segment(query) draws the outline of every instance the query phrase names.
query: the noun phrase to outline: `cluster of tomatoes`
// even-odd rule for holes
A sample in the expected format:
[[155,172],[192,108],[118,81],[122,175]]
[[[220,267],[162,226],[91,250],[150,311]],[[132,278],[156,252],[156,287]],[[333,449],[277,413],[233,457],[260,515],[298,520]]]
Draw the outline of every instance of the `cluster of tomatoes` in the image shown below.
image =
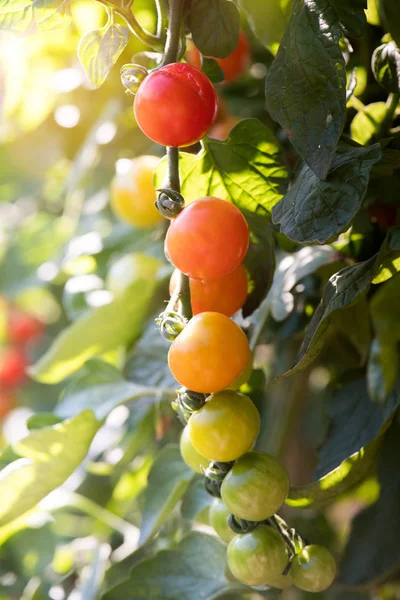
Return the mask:
[[39,337],[43,332],[43,324],[34,317],[29,314],[14,307],[10,307],[7,311],[7,316],[5,326],[5,337],[6,343],[0,351],[0,419],[7,415],[10,410],[15,406],[15,392],[24,382],[26,378],[26,372],[28,365],[27,352],[27,345],[34,339]]
[[[247,296],[248,282],[243,263],[249,244],[249,231],[245,218],[235,206],[223,199],[210,196],[195,201],[172,215],[165,242],[166,256],[176,268],[170,282],[172,313],[167,309],[159,320],[176,316],[168,358],[170,370],[181,386],[175,407],[186,424],[181,436],[180,447],[183,460],[196,472],[205,474],[207,490],[215,496],[210,511],[210,523],[222,540],[228,543],[227,554],[229,569],[238,580],[248,585],[284,588],[294,584],[302,590],[318,592],[328,588],[335,576],[335,560],[326,548],[307,544],[275,514],[287,497],[289,490],[289,477],[283,466],[273,456],[252,450],[260,429],[260,416],[251,399],[237,390],[248,380],[252,370],[252,356],[246,335],[230,317],[243,307]],[[200,140],[212,127],[218,111],[218,99],[212,83],[200,69],[202,56],[193,48],[187,59],[192,64],[173,63],[155,70],[142,81],[135,97],[134,110],[137,124],[150,139],[162,145],[173,147],[190,146]],[[150,198],[154,203],[155,191],[150,182],[157,158],[141,157],[132,162],[125,178],[116,178],[113,188],[113,206],[119,216],[139,227],[153,226],[161,217],[157,212],[149,213]],[[242,33],[234,62],[242,70],[248,66],[249,52],[247,41]],[[188,321],[177,310],[179,299],[189,291],[192,316]],[[229,56],[226,65],[220,64],[229,82],[236,74],[229,71]],[[183,281],[189,289],[184,291]]]

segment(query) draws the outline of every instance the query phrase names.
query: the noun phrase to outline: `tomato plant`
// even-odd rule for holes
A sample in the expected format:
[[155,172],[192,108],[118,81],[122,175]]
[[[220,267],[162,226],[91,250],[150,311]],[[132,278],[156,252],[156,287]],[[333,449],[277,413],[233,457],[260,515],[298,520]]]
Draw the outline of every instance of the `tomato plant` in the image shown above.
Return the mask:
[[183,147],[193,144],[202,138],[210,129],[215,119],[218,105],[216,93],[211,83],[204,73],[195,67],[179,63],[175,63],[163,67],[149,75],[141,84],[135,97],[134,106],[135,117],[139,126],[148,137],[159,144],[175,147]]
[[[393,0],[139,0],[58,0],[54,2],[0,1],[1,142],[0,327],[0,598],[6,600],[94,598],[105,600],[209,600],[219,597],[259,600],[271,594],[297,600],[312,592],[333,600],[349,595],[365,600],[399,598],[399,348],[400,239],[399,232],[400,136],[400,10]],[[190,65],[190,45],[197,47],[197,65]]]
[[222,278],[236,269],[244,260],[249,244],[249,236],[248,227],[243,216],[237,208],[224,200],[214,197],[206,197],[198,200],[188,205],[171,224],[166,237],[166,251],[172,263],[180,270],[192,278],[208,281]]

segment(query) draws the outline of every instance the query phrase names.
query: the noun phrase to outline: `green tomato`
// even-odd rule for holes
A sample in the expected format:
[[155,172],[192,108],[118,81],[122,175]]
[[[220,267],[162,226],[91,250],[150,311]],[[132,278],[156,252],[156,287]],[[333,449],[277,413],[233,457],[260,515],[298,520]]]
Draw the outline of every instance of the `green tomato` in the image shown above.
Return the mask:
[[131,284],[140,279],[155,279],[158,271],[163,264],[158,258],[141,253],[130,253],[117,260],[111,267],[109,271],[106,284],[109,291],[116,297],[122,295]]
[[324,547],[315,545],[310,545],[303,548],[300,553],[293,558],[290,572],[294,583],[299,589],[310,592],[320,592],[326,590],[332,583],[336,574],[336,563],[334,558],[330,552]]
[[293,580],[291,576],[290,572],[286,575],[281,574],[277,577],[272,581],[271,581],[269,585],[274,588],[281,589],[283,590],[288,588],[293,585]]
[[253,367],[253,357],[251,356],[245,368],[239,376],[229,385],[227,389],[229,390],[233,390],[233,391],[237,390],[243,385],[248,382],[252,373]]
[[188,427],[186,426],[183,431],[181,435],[180,442],[180,450],[182,458],[187,465],[194,471],[202,475],[204,471],[209,465],[210,461],[206,458],[201,455],[194,447],[190,439]]
[[222,501],[218,498],[214,498],[213,502],[210,507],[209,514],[209,522],[216,532],[221,540],[227,543],[231,541],[236,535],[233,531],[228,524],[228,519],[230,512]]
[[286,545],[283,539],[277,531],[266,525],[259,525],[256,529],[248,533],[236,535],[228,545],[227,554],[228,566],[235,578],[241,582],[251,586],[270,585],[282,574],[288,562],[288,555]]
[[226,476],[221,487],[221,498],[231,512],[237,517],[251,521],[261,521],[270,517],[278,510],[287,497],[289,490],[289,477],[283,466],[273,457],[267,454],[258,452],[248,452],[238,459]]

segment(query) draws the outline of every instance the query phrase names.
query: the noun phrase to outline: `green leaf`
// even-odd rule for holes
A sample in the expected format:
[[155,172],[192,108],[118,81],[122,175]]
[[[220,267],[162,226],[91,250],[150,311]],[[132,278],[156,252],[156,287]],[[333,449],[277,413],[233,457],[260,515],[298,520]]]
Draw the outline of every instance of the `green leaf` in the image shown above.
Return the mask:
[[32,0],[2,0],[1,4],[0,5],[0,14],[17,11],[19,11],[31,5],[32,4]]
[[57,416],[52,413],[39,413],[31,416],[28,420],[26,424],[29,431],[31,431],[54,425],[61,421],[60,417]]
[[288,17],[288,12],[287,8],[288,2],[282,2],[282,0],[270,0],[267,2],[261,2],[258,0],[237,0],[239,6],[245,15],[248,22],[254,33],[263,44],[267,47],[281,40]]
[[375,276],[372,282],[374,284],[379,284],[384,282],[396,275],[400,270],[400,254],[397,252],[392,252],[387,254],[387,256],[383,258],[382,263],[377,271]]
[[149,396],[157,396],[158,388],[151,388],[134,384],[124,379],[119,371],[114,367],[98,359],[89,360],[78,374],[74,377],[65,390],[61,400],[55,410],[56,414],[64,418],[76,415],[83,409],[91,409],[99,420],[103,419],[119,404]]
[[235,50],[238,44],[239,36],[239,26],[240,20],[239,13],[235,4],[230,0],[192,0],[190,6],[189,23],[193,40],[197,48],[203,55],[220,58],[225,58]]
[[379,84],[389,92],[398,94],[400,91],[400,51],[395,42],[391,42],[382,45],[375,49],[372,60],[372,68],[375,78]]
[[202,70],[213,83],[219,83],[223,81],[225,76],[223,71],[216,60],[212,58],[204,57],[203,58],[202,66]]
[[78,57],[82,66],[84,69],[89,80],[93,86],[98,87],[104,82],[110,70],[114,65],[127,44],[130,36],[129,29],[110,20],[103,28],[86,33],[81,40],[78,47]]
[[103,600],[148,600],[152,598],[161,598],[165,600],[198,600],[202,598],[209,600],[215,599],[230,591],[249,589],[239,584],[231,583],[225,575],[226,565],[226,547],[215,538],[198,532],[192,532],[178,544],[175,550],[165,550],[160,552],[154,557],[145,559],[132,568],[130,580],[116,587],[104,596]]
[[379,0],[378,5],[379,13],[382,24],[385,30],[389,32],[394,40],[399,47],[400,45],[400,5],[397,1],[389,0]]
[[380,493],[377,501],[355,517],[352,522],[350,534],[341,563],[338,579],[339,584],[355,586],[364,586],[380,581],[398,569],[400,565],[400,520],[398,507],[400,503],[400,471],[398,467],[398,459],[400,451],[400,425],[395,421],[385,435],[379,460],[377,474],[380,487]]
[[367,378],[368,392],[371,399],[375,402],[381,403],[385,401],[387,395],[393,388],[396,381],[398,369],[398,357],[396,343],[387,343],[381,344],[380,340],[375,338],[371,344],[369,358],[367,368]]
[[205,488],[204,483],[204,477],[196,477],[191,483],[184,496],[183,497],[181,507],[181,513],[184,518],[191,521],[195,520],[196,516],[211,505],[212,501],[212,498]]
[[48,351],[29,371],[32,377],[44,383],[56,383],[62,380],[77,370],[90,358],[101,355],[122,345],[126,344],[139,334],[147,311],[149,301],[153,294],[157,282],[147,279],[143,279],[133,283],[124,293],[108,304],[95,309],[80,318],[60,334]]
[[325,181],[320,180],[307,165],[303,166],[291,188],[280,202],[273,209],[273,222],[280,225],[281,232],[294,241],[300,243],[325,243],[345,230],[359,210],[368,185],[370,168],[379,160],[381,153],[379,143],[367,148],[357,147],[353,148],[343,144],[334,159],[330,173]]
[[351,124],[350,130],[351,130],[352,139],[359,144],[366,145],[371,141],[378,132],[387,112],[387,107],[385,102],[377,102],[366,106],[364,111],[359,111],[355,116]]
[[330,0],[330,4],[335,12],[345,34],[346,35],[356,37],[361,37],[366,23],[366,16],[365,11],[367,8],[367,0]]
[[91,411],[83,411],[79,416],[49,428],[45,428],[34,432],[14,445],[14,451],[22,458],[12,463],[1,472],[0,485],[0,492],[2,500],[0,510],[0,526],[8,523],[36,506],[38,502],[63,483],[73,472],[86,456],[92,440],[100,425]]
[[[208,138],[203,139],[204,148],[197,156],[181,152],[180,163],[182,194],[189,203],[201,197],[213,195],[229,200],[239,208],[244,214],[257,212],[264,223],[269,221],[266,211],[270,211],[282,195],[287,183],[287,171],[280,161],[281,148],[272,133],[256,119],[244,119],[233,128],[227,141],[222,142]],[[165,174],[166,160],[164,159],[156,170],[156,187],[162,187],[162,181]]]
[[143,503],[144,507],[142,515],[140,538],[140,544],[144,544],[147,540],[157,532],[185,492],[194,474],[186,465],[183,461],[180,454],[179,447],[174,445],[170,445],[163,448],[156,457],[149,474],[148,481],[148,485],[144,493]]
[[292,143],[312,171],[322,180],[326,177],[335,152],[336,145],[343,128],[346,109],[346,74],[343,56],[338,44],[343,32],[329,0],[294,0],[291,16],[275,59],[267,74],[266,85],[266,96],[267,108],[274,120],[278,121],[287,132]]
[[280,322],[286,319],[294,309],[294,297],[290,292],[300,280],[316,271],[324,265],[334,262],[337,258],[337,254],[335,250],[328,246],[309,246],[291,254],[284,254],[281,258],[275,272],[272,286],[268,296],[271,314],[275,321]]
[[377,257],[376,256],[367,261],[347,267],[334,274],[329,280],[325,288],[321,302],[315,312],[306,330],[305,337],[295,364],[292,368],[281,376],[286,377],[305,369],[318,355],[323,347],[326,336],[331,325],[334,313],[354,305],[367,294],[376,270]]
[[382,345],[388,344],[391,345],[400,340],[400,307],[398,302],[400,291],[400,273],[395,275],[380,287],[373,297],[370,304],[371,316],[376,334]]
[[334,313],[333,318],[333,322],[336,327],[351,343],[358,353],[360,358],[358,366],[363,366],[367,361],[369,353],[371,341],[371,327],[369,309],[368,303],[365,297],[361,297],[355,305],[348,307]]
[[0,11],[0,30],[6,30],[18,33],[29,34],[53,30],[62,29],[69,25],[71,21],[70,6],[69,0],[35,0],[31,3],[23,8],[9,12]]

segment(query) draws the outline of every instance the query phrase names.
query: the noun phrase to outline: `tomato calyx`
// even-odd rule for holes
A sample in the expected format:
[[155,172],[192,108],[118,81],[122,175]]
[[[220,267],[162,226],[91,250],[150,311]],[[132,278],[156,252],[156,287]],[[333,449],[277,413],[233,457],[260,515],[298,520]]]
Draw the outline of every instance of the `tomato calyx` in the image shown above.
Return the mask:
[[180,313],[167,310],[162,313],[159,316],[156,320],[156,322],[159,327],[162,337],[168,341],[174,341],[178,335],[182,332],[187,323],[186,319]]
[[159,195],[155,203],[157,209],[165,218],[172,219],[178,216],[178,215],[183,209],[185,205],[185,201],[183,197],[180,193],[175,190],[168,188],[161,188],[156,190],[159,194]]
[[127,92],[132,93],[130,94],[135,95],[138,90],[140,85],[144,79],[149,75],[148,70],[144,66],[137,64],[127,64],[123,65],[120,71],[121,81]]
[[221,498],[221,486],[223,481],[225,477],[232,467],[234,463],[233,461],[229,462],[225,462],[211,461],[209,465],[204,474],[205,475],[205,479],[204,483],[206,491],[212,496],[217,498]]
[[254,530],[259,524],[259,522],[249,521],[239,518],[232,514],[230,514],[228,518],[228,524],[232,531],[238,534],[248,533]]
[[180,388],[177,392],[177,398],[172,404],[172,408],[177,414],[181,422],[186,425],[190,417],[195,411],[200,409],[205,403],[207,395],[183,388]]

